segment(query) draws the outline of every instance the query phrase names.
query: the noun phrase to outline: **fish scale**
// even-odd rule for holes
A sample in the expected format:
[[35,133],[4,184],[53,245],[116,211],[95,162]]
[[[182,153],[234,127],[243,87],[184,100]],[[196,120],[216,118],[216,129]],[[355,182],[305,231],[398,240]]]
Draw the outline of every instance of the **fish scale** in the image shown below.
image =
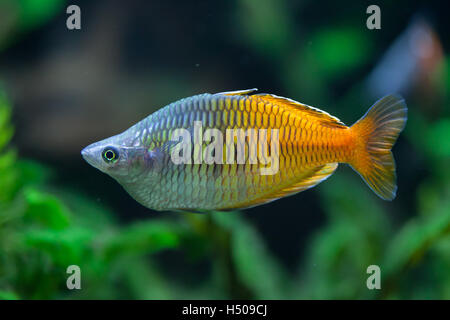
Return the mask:
[[[169,170],[164,170],[161,179],[161,185],[168,187],[177,184],[174,188],[185,191],[181,194],[177,191],[169,201],[179,208],[198,206],[205,208],[227,208],[265,196],[295,182],[305,171],[329,163],[346,161],[343,157],[349,154],[350,149],[346,147],[343,153],[338,153],[329,139],[334,136],[331,132],[335,128],[322,128],[314,123],[315,118],[304,115],[301,111],[281,105],[274,105],[256,96],[238,96],[230,97],[218,95],[203,94],[173,103],[154,114],[142,124],[141,130],[149,132],[142,144],[152,149],[168,143],[174,130],[181,128],[189,129],[193,127],[195,121],[201,121],[205,128],[217,128],[225,135],[226,129],[280,129],[280,168],[274,177],[260,176],[259,166],[208,164],[178,166],[173,164],[168,156],[164,165]],[[156,207],[166,202],[166,198],[171,194],[164,188],[160,189],[166,191],[162,194],[152,191],[149,197]],[[222,174],[218,177],[214,177],[209,170],[205,169],[210,166],[221,166]],[[179,180],[171,179],[173,175],[185,177],[180,188]],[[215,196],[208,197],[199,193],[199,189]],[[222,180],[220,184],[207,183],[218,179]],[[273,180],[279,181],[278,188],[274,188]],[[342,128],[341,136],[346,134],[346,128]],[[280,121],[268,121],[270,116]],[[167,136],[161,133],[168,129]],[[313,153],[317,153],[318,157],[313,157]],[[216,121],[221,114],[221,121]],[[239,167],[243,167],[240,171],[235,170]],[[329,144],[332,148],[324,147]],[[317,133],[322,130],[323,135]]]

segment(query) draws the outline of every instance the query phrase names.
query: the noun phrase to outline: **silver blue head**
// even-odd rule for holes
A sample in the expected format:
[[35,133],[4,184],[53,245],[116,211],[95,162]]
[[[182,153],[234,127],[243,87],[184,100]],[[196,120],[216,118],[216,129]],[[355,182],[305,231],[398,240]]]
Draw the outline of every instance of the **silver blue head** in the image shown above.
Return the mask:
[[154,170],[156,166],[156,161],[154,153],[139,145],[135,146],[129,145],[124,137],[125,133],[111,137],[94,143],[88,146],[81,151],[81,155],[89,164],[112,177],[122,184],[133,183],[141,176]]

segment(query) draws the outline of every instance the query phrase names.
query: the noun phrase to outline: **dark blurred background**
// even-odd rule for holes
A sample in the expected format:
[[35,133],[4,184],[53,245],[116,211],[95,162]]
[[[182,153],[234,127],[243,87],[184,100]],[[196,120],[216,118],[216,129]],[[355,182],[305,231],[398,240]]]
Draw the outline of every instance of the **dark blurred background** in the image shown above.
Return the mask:
[[[112,298],[147,299],[184,298],[271,298],[275,299],[356,298],[427,298],[450,299],[450,114],[449,7],[445,1],[398,1],[366,2],[246,0],[220,1],[126,1],[0,0],[0,298]],[[83,161],[79,150],[91,143],[121,132],[149,114],[176,99],[201,93],[256,88],[321,108],[350,125],[360,118],[374,101],[389,93],[402,93],[409,107],[409,120],[393,151],[397,162],[398,196],[392,203],[380,200],[349,167],[342,165],[330,179],[311,190],[242,212],[204,214],[157,213],[141,206],[125,193],[121,186]],[[83,271],[83,290],[73,292],[65,288],[66,266],[77,263]],[[377,264],[382,270],[382,290],[367,290],[367,266]],[[81,30],[66,29],[66,8],[73,3],[81,8]],[[368,30],[366,8],[373,3],[381,8],[381,30]]]

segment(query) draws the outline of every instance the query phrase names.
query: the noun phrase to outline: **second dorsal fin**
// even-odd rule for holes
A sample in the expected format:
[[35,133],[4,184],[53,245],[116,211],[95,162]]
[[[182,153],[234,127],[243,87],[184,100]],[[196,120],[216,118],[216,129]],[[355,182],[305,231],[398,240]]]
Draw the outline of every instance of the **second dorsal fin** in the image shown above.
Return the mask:
[[345,124],[335,117],[324,111],[319,109],[296,101],[291,99],[271,94],[257,94],[253,97],[258,97],[263,100],[275,104],[288,106],[302,111],[309,115],[313,116],[318,119],[327,124],[340,127],[345,127]]

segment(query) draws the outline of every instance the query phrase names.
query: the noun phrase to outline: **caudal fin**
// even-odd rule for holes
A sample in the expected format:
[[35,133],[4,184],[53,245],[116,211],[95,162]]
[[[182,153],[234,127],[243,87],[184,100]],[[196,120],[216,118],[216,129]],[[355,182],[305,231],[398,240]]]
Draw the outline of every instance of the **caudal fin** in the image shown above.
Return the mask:
[[360,174],[363,179],[375,193],[383,199],[388,200],[395,199],[397,187],[396,182],[395,162],[392,154],[391,149],[405,125],[407,118],[407,108],[403,98],[396,95],[388,95],[375,103],[360,120],[357,121],[351,128],[355,135],[357,143],[356,142],[355,156],[350,165]]

